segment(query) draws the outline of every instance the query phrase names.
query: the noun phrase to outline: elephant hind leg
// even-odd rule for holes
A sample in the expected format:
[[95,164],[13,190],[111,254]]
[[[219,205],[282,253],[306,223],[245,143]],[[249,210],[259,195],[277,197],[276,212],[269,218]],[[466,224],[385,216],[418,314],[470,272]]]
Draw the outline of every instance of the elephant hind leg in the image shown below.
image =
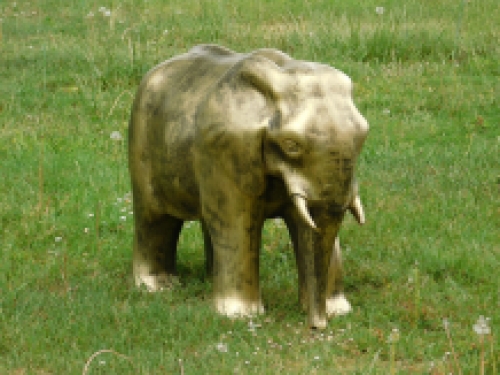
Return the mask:
[[202,223],[202,229],[204,241],[205,259],[205,265],[206,273],[208,277],[212,277],[213,275],[213,266],[214,260],[213,247],[208,228],[205,222],[203,220]]
[[139,217],[135,217],[134,249],[133,262],[133,267],[134,279],[137,286],[145,285],[149,291],[157,291],[169,286],[177,273],[176,266],[177,245],[183,221],[169,215],[164,215],[153,220],[145,220]]

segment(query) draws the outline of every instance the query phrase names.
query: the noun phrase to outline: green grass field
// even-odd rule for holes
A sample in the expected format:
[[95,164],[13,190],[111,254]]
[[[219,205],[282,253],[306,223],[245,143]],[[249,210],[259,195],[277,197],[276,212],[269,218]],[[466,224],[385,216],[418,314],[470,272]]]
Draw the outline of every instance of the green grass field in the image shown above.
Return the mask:
[[[339,0],[211,1],[152,0],[94,1],[1,1],[0,7],[0,375],[45,374],[491,374],[500,373],[500,26],[499,0],[429,0],[347,2]],[[135,288],[131,279],[132,217],[126,155],[126,131],[131,102],[142,75],[154,65],[199,43],[218,43],[239,51],[274,46],[297,58],[330,64],[350,75],[355,83],[355,101],[372,126],[359,165],[359,182],[369,223],[361,228],[349,217],[341,231],[348,296],[355,310],[348,316],[332,319],[324,332],[310,332],[297,300],[297,276],[289,238],[280,222],[267,222],[262,247],[261,276],[266,315],[254,319],[233,321],[217,316],[210,307],[211,282],[205,277],[201,230],[197,222],[184,228],[180,246],[180,283],[170,291],[150,295]],[[488,317],[489,335],[479,336],[473,328],[480,316]],[[111,138],[118,131],[122,139]]]

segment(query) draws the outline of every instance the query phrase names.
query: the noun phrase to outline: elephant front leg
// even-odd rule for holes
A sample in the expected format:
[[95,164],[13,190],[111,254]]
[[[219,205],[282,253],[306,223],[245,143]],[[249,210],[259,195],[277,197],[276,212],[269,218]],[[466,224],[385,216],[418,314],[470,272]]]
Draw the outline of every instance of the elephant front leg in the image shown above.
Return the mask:
[[137,286],[145,285],[149,291],[157,291],[170,286],[173,276],[177,275],[176,262],[177,245],[183,221],[168,215],[164,215],[153,220],[144,220],[139,213],[135,218],[134,248],[133,261],[133,269],[134,279]]
[[332,255],[330,260],[328,282],[326,308],[328,316],[340,315],[344,315],[352,311],[351,305],[345,297],[343,289],[343,275],[341,251],[340,242],[338,236],[335,239]]
[[213,250],[213,279],[214,299],[216,308],[219,313],[230,317],[251,316],[265,312],[264,311],[260,293],[259,276],[259,254],[263,221],[260,214],[250,209],[246,210],[236,205],[235,210],[228,209],[228,207],[220,206],[216,210],[210,209],[207,204],[204,208],[204,220]]

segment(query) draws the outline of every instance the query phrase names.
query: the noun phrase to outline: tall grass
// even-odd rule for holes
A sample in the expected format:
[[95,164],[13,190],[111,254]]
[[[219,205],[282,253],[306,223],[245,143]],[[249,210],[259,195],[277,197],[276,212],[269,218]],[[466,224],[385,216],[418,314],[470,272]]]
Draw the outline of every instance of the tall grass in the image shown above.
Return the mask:
[[[500,11],[496,1],[392,1],[355,3],[329,0],[263,2],[208,0],[198,2],[129,0],[108,2],[22,1],[0,3],[0,246],[0,374],[167,374],[232,373],[403,374],[496,373],[499,361],[499,204],[500,138],[499,67]],[[346,269],[346,291],[355,309],[351,315],[331,320],[325,333],[308,331],[297,300],[297,277],[290,241],[281,221],[266,223],[261,253],[261,278],[267,314],[253,320],[230,320],[217,316],[210,307],[211,283],[205,274],[200,224],[186,224],[181,237],[179,256],[180,284],[165,293],[147,294],[135,288],[131,280],[132,220],[125,140],[112,139],[111,134],[125,135],[132,99],[142,75],[156,64],[199,43],[219,43],[242,52],[261,47],[277,47],[297,58],[328,63],[348,73],[355,83],[355,101],[372,126],[360,162],[358,175],[369,223],[360,228],[349,217],[341,233]],[[478,336],[474,329],[480,315],[488,318],[489,334]]]

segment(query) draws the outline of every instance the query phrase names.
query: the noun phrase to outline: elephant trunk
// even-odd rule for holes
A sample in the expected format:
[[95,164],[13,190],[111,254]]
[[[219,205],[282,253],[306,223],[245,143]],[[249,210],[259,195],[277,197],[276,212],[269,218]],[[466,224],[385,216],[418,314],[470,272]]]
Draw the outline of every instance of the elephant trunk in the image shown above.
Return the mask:
[[329,260],[333,246],[333,242],[329,240],[329,235],[325,237],[326,233],[311,229],[306,227],[299,231],[298,235],[299,239],[299,248],[302,249],[301,254],[304,270],[305,301],[307,310],[308,320],[308,324],[311,328],[324,329],[327,325],[327,317],[326,306],[328,279]]

